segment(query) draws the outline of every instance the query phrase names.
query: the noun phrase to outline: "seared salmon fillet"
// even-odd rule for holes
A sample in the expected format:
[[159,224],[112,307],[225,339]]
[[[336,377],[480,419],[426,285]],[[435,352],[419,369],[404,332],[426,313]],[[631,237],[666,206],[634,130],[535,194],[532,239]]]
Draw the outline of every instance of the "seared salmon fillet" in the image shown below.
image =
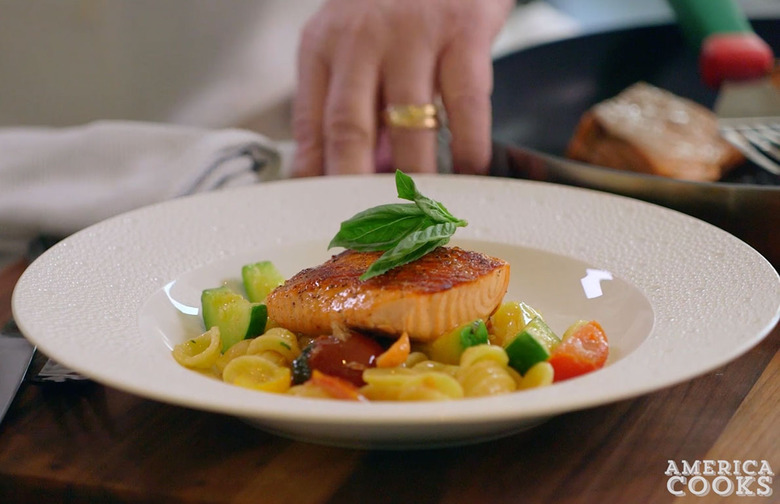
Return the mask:
[[618,95],[594,106],[583,115],[569,144],[566,155],[570,158],[602,166],[695,181],[716,181],[733,168],[744,161],[744,157],[720,135],[716,115],[701,105],[641,81],[631,86]]
[[450,329],[478,318],[487,318],[499,305],[508,287],[510,267],[507,262],[487,255],[454,247],[440,247],[416,261],[394,268],[384,274],[362,281],[358,278],[383,252],[359,252],[348,250],[335,256],[320,266],[303,270],[270,293],[266,301],[269,317],[281,326],[298,333],[314,336],[333,333],[333,326],[369,333],[399,338],[406,331],[410,338],[419,341],[430,341]]

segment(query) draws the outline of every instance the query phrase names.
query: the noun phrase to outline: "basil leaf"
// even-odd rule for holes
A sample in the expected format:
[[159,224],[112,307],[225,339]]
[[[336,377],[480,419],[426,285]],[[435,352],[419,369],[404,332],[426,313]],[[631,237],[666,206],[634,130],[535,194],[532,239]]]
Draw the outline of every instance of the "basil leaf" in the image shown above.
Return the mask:
[[395,253],[394,249],[386,252],[376,261],[360,276],[360,280],[366,280],[381,275],[394,268],[406,264],[422,257],[440,246],[446,245],[450,238],[443,238],[435,241],[415,243],[413,249],[409,249],[402,253]]
[[431,225],[422,230],[413,232],[405,237],[393,248],[387,251],[381,256],[361,275],[360,279],[365,280],[382,274],[395,267],[406,264],[420,258],[438,247],[446,244],[459,226],[450,222]]
[[436,222],[443,223],[454,223],[463,226],[467,225],[465,221],[455,218],[444,206],[434,200],[421,195],[418,199],[415,200],[415,204],[427,215]]
[[397,169],[395,178],[398,197],[404,199],[411,200],[426,214],[435,221],[441,223],[450,222],[465,226],[466,222],[455,217],[440,203],[432,199],[421,194],[414,183],[413,179]]
[[412,203],[406,204],[388,204],[375,207],[360,212],[348,220],[341,223],[340,230],[331,241],[328,247],[329,249],[337,246],[363,251],[387,250],[392,248],[407,235],[431,225],[435,224],[418,206]]
[[398,198],[414,201],[416,198],[421,195],[417,189],[415,184],[412,178],[404,173],[400,170],[396,170],[395,179]]
[[443,204],[439,202],[434,200],[430,200],[437,208],[439,212],[443,215],[448,222],[453,222],[459,227],[463,227],[467,225],[467,221],[457,218],[449,212]]
[[339,231],[330,242],[328,248],[340,246],[358,251],[384,251],[383,255],[360,277],[364,280],[382,274],[393,268],[414,261],[440,246],[445,245],[458,227],[466,226],[468,222],[455,217],[440,203],[421,194],[411,177],[397,169],[395,176],[398,197],[413,202],[377,206],[360,212],[341,224]]

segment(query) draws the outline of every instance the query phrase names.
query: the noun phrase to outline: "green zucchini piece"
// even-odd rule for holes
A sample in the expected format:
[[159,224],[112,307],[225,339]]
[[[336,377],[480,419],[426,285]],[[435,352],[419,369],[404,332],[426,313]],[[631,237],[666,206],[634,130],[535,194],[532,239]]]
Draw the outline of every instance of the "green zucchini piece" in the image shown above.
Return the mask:
[[275,288],[283,283],[285,279],[276,267],[271,261],[263,261],[246,265],[242,267],[242,278],[249,302],[256,303],[264,302],[268,294]]
[[488,343],[488,331],[484,320],[480,319],[476,319],[475,321],[459,326],[423,346],[423,351],[433,360],[447,364],[458,364],[460,361],[460,357],[467,347]]
[[236,343],[246,338],[256,337],[264,332],[267,320],[267,307],[261,303],[252,303],[245,298],[228,287],[224,286],[216,288],[204,290],[201,295],[202,313],[206,331],[215,326],[219,327],[222,343],[222,351],[224,352]]
[[460,332],[460,341],[461,345],[464,350],[469,347],[484,344],[488,344],[488,340],[489,336],[486,324],[483,319],[476,319],[475,321],[463,327]]
[[509,365],[523,375],[536,363],[548,360],[554,347],[560,343],[560,339],[540,317],[535,317],[505,347],[509,360]]

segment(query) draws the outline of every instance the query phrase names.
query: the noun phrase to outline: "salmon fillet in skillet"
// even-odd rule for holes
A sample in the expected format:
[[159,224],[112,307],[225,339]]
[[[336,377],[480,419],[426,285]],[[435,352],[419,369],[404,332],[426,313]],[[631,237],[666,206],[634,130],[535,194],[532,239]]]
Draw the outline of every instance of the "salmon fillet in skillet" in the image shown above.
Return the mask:
[[570,158],[602,166],[695,181],[717,181],[727,172],[744,161],[744,157],[720,135],[716,115],[701,105],[641,81],[633,85],[618,95],[594,106],[583,115],[569,144],[567,154]]
[[415,261],[392,269],[384,274],[362,281],[358,278],[383,252],[359,252],[348,250],[337,255],[318,267],[303,270],[274,290],[266,300],[269,317],[283,327],[295,332],[313,336],[333,333],[333,326],[397,338],[404,332],[416,341],[428,341],[434,339],[453,327],[481,318],[486,318],[496,309],[506,292],[509,280],[510,268],[507,262],[483,254],[454,247],[441,247]]

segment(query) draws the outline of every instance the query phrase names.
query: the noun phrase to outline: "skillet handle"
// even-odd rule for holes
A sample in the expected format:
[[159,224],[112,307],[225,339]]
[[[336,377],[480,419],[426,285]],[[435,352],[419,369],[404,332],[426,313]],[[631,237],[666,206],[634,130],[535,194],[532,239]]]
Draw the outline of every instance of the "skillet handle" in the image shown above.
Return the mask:
[[754,32],[748,20],[734,0],[667,0],[677,16],[678,23],[691,44],[699,50],[699,71],[704,84],[716,89],[726,80],[740,81],[760,78],[770,73],[774,65],[774,55],[771,47]]
[[713,34],[735,33],[752,34],[753,31],[746,17],[734,0],[667,0],[675,13],[677,21],[685,36],[694,47],[699,48],[705,39]]

